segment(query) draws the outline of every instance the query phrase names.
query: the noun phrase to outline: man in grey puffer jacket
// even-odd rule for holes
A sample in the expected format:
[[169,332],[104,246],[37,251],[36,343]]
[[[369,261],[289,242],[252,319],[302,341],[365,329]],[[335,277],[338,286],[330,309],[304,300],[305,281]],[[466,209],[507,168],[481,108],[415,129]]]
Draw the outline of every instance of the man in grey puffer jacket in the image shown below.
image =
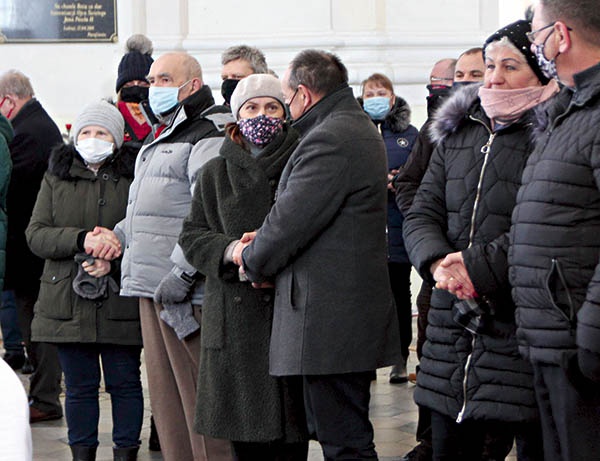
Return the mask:
[[149,103],[162,124],[154,131],[154,139],[142,147],[136,161],[134,180],[130,188],[126,217],[115,229],[124,247],[122,266],[122,295],[140,297],[140,313],[151,404],[161,444],[163,458],[168,461],[216,459],[231,459],[229,443],[210,439],[194,432],[193,425],[200,345],[199,327],[203,283],[192,266],[187,263],[177,243],[183,220],[189,212],[194,184],[199,168],[209,159],[216,156],[222,143],[225,123],[233,120],[225,107],[215,105],[210,88],[203,84],[201,67],[195,59],[185,52],[163,54],[151,66],[148,78],[150,84]]

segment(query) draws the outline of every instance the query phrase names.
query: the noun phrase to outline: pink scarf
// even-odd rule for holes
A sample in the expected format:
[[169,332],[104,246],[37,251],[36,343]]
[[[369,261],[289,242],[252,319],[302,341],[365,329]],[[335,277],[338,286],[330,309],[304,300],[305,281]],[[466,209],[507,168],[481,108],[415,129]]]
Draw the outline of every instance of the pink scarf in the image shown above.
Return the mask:
[[520,118],[524,113],[537,105],[547,100],[559,92],[559,86],[555,80],[551,80],[547,85],[506,90],[502,89],[495,89],[479,87],[479,97],[483,108],[487,116],[494,122],[502,124],[508,124],[513,122]]

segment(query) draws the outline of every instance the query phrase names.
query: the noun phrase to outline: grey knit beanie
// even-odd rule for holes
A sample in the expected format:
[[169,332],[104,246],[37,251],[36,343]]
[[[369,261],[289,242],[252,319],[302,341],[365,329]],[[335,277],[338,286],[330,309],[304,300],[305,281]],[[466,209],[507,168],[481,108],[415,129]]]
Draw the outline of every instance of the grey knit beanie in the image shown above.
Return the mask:
[[71,131],[73,141],[76,143],[80,131],[84,128],[92,125],[101,126],[107,129],[111,134],[115,140],[115,144],[119,149],[123,143],[124,137],[124,120],[121,114],[117,108],[108,102],[103,100],[89,104],[85,107],[76,118]]
[[280,81],[275,77],[269,74],[252,74],[241,80],[237,85],[232,95],[230,104],[232,113],[236,120],[239,120],[238,113],[243,104],[250,99],[258,97],[271,97],[279,101],[285,107],[284,102],[284,98],[281,87]]

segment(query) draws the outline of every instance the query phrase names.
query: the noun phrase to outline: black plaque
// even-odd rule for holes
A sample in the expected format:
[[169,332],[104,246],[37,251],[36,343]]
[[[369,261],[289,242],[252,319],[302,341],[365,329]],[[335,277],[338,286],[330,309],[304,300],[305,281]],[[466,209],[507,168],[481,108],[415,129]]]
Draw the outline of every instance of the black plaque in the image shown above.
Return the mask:
[[0,2],[0,42],[8,43],[15,42],[108,42],[117,40],[116,0],[80,0],[76,1],[44,0],[5,0]]

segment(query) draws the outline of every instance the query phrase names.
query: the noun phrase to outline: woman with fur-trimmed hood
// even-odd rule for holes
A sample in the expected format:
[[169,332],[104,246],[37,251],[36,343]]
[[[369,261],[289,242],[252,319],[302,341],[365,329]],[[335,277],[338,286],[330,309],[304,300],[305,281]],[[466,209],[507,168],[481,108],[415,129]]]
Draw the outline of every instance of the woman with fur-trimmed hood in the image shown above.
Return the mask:
[[404,225],[405,243],[412,262],[422,276],[435,285],[428,317],[427,338],[423,351],[415,396],[416,403],[431,409],[434,459],[459,459],[464,460],[503,459],[507,453],[483,454],[485,434],[517,438],[518,459],[542,460],[541,439],[531,365],[519,356],[506,257],[507,235],[523,168],[532,149],[530,137],[530,110],[559,91],[557,84],[543,76],[525,34],[530,31],[530,23],[522,19],[501,29],[487,39],[484,48],[486,71],[483,86],[472,85],[458,91],[438,111],[433,127],[433,136],[437,146]]
[[138,303],[136,299],[119,296],[121,245],[110,231],[125,215],[129,187],[133,178],[134,155],[123,147],[124,121],[118,110],[106,101],[99,101],[86,106],[75,120],[72,131],[73,141],[69,144],[56,146],[51,153],[48,171],[45,173],[26,233],[27,241],[33,253],[45,260],[32,326],[32,341],[56,343],[61,367],[65,376],[68,441],[74,460],[94,461],[98,444],[99,401],[98,392],[102,375],[111,398],[113,422],[113,441],[114,460],[133,461],[137,456],[143,413],[143,398],[140,370],[142,342]]
[[391,184],[394,177],[406,162],[418,135],[418,129],[411,124],[411,111],[407,102],[402,98],[394,94],[393,84],[387,76],[376,72],[362,82],[362,95],[359,101],[381,134],[385,143],[388,167],[387,235],[388,239],[388,269],[398,317],[401,343],[400,357],[392,368],[389,379],[391,383],[403,383],[407,381],[406,363],[409,355],[409,347],[412,340],[412,312],[410,284],[411,265],[404,244],[402,232],[403,216],[395,202],[395,192]]

